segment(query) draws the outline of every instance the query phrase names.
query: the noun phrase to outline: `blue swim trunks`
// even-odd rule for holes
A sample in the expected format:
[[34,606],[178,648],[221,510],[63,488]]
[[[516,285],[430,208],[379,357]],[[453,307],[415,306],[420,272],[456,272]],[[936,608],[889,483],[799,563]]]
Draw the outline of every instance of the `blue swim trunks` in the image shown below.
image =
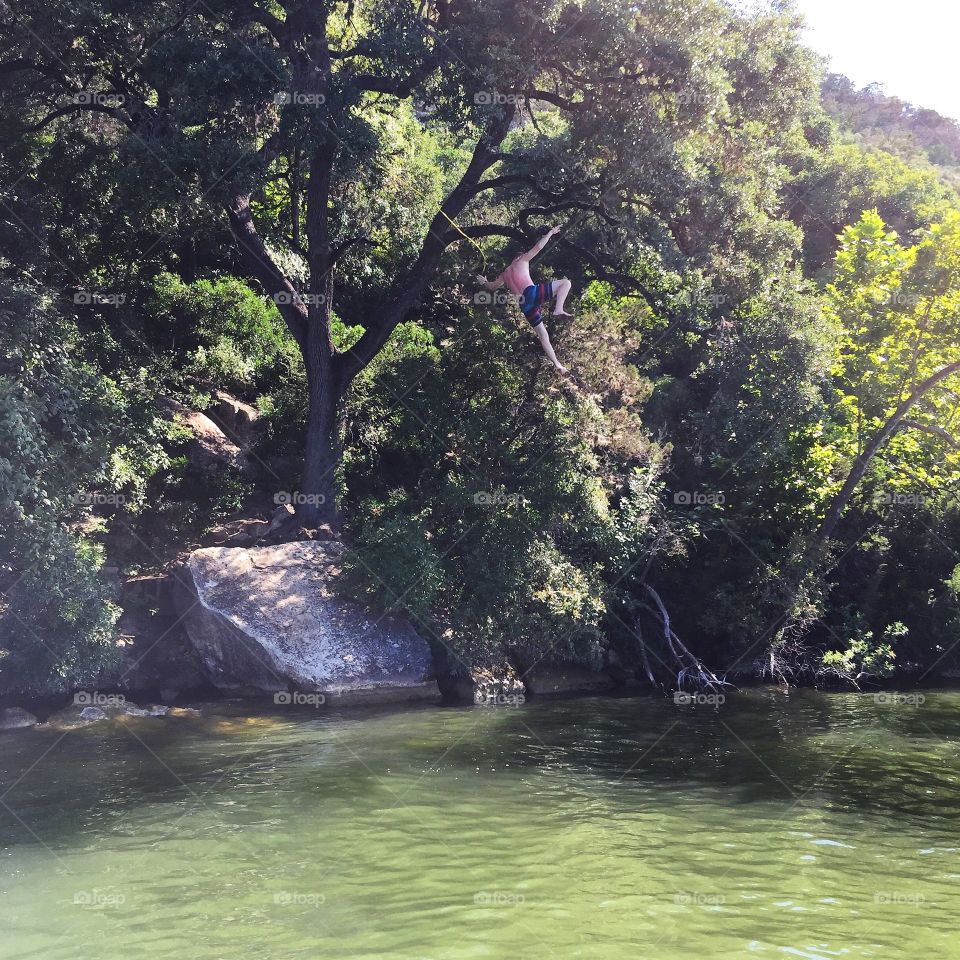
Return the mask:
[[553,298],[553,282],[533,285],[526,288],[520,298],[520,308],[532,327],[535,327],[543,321],[541,306],[546,302]]

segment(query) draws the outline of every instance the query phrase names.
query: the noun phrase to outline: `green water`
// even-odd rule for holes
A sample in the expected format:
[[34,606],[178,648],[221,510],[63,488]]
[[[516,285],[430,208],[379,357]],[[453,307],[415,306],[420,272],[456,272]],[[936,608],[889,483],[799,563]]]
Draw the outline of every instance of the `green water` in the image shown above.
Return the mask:
[[134,719],[65,733],[27,731],[0,735],[0,957],[35,960],[374,958],[823,958],[960,957],[960,693],[927,693],[921,705],[876,703],[872,696],[756,691],[732,696],[717,709],[654,699],[591,699],[484,708],[432,708],[361,715],[310,710],[245,716],[234,706],[193,719]]

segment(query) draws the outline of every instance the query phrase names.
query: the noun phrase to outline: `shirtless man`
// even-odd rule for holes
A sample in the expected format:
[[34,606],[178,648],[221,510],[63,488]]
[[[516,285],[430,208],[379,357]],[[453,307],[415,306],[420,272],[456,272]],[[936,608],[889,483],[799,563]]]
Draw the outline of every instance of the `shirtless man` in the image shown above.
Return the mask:
[[518,297],[520,309],[528,320],[538,337],[545,354],[560,373],[566,374],[568,370],[558,361],[551,344],[543,319],[541,307],[555,297],[553,316],[571,316],[563,308],[571,287],[571,280],[564,278],[543,284],[533,284],[530,272],[529,263],[542,251],[553,236],[561,229],[555,225],[528,251],[514,259],[506,269],[492,282],[479,274],[476,279],[487,289],[494,291],[506,285],[510,291]]

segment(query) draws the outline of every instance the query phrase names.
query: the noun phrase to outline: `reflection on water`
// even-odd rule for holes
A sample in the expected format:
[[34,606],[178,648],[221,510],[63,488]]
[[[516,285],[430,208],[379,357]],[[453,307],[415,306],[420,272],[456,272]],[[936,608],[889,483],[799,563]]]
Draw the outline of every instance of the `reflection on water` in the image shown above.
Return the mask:
[[21,731],[0,737],[0,917],[3,958],[254,960],[301,958],[709,958],[960,957],[955,931],[960,925],[960,693],[926,693],[921,704],[878,703],[873,697],[762,690],[729,696],[717,709],[653,699],[590,699],[474,709],[433,708],[362,715],[309,711],[243,716],[241,705],[218,707],[201,718],[135,719],[68,732]]

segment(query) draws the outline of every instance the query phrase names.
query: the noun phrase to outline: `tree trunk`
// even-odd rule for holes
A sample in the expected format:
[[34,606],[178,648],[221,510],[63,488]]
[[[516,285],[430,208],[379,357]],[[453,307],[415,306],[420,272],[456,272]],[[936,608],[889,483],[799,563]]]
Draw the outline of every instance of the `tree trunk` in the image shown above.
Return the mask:
[[309,405],[302,487],[295,504],[296,514],[304,527],[313,528],[325,523],[336,529],[338,525],[338,514],[336,501],[336,473],[341,453],[338,417],[339,400],[327,384],[311,382],[309,386]]
[[339,410],[342,393],[329,326],[329,301],[310,307],[311,316],[304,355],[308,392],[308,414],[302,487],[295,509],[303,525],[312,529],[326,522],[336,529],[338,522],[336,498],[336,472],[341,454]]
[[855,461],[841,489],[836,495],[810,547],[809,554],[811,562],[816,563],[821,557],[823,550],[833,533],[844,510],[875,456],[891,437],[902,425],[907,413],[928,393],[938,384],[960,370],[960,360],[942,368],[916,386],[910,395],[903,400]]
[[863,451],[855,460],[842,487],[834,497],[819,528],[811,540],[802,563],[802,567],[791,582],[779,616],[760,638],[760,642],[765,642],[776,635],[790,619],[805,576],[823,563],[826,557],[831,539],[842,515],[876,455],[896,431],[904,425],[905,418],[912,408],[935,387],[952,375],[960,372],[960,360],[945,366],[915,386],[911,394],[902,400],[896,409],[876,433]]

